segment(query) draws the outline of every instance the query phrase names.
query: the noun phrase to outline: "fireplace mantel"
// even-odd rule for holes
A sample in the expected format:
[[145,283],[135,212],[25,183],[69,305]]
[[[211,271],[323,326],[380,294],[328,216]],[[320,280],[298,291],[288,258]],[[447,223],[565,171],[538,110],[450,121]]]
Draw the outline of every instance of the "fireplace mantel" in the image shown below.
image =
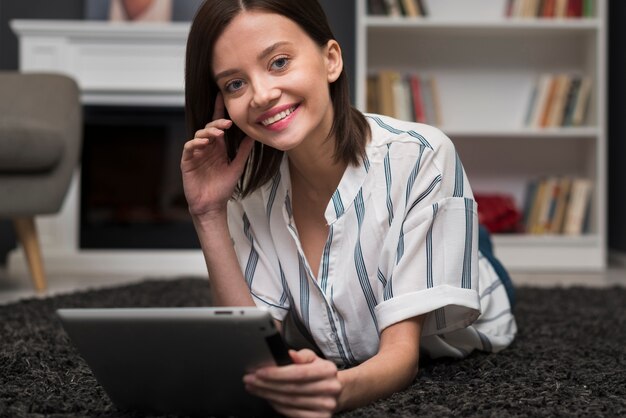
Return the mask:
[[99,21],[13,20],[10,26],[19,38],[19,63],[21,71],[51,71],[72,75],[81,87],[83,103],[89,105],[184,105],[184,57],[186,40],[189,29],[189,23],[131,23]]
[[[22,72],[57,72],[72,76],[80,84],[82,104],[105,106],[184,106],[184,59],[186,40],[189,29],[189,23],[129,23],[98,21],[22,20],[14,20],[9,24],[19,38],[19,65]],[[37,217],[37,225],[39,230],[45,267],[50,276],[68,274],[88,277],[93,274],[162,276],[169,275],[207,274],[200,250],[80,250],[78,242],[80,176],[76,173],[62,209],[58,215]],[[9,254],[8,267],[10,273],[26,274],[26,261],[20,248]]]

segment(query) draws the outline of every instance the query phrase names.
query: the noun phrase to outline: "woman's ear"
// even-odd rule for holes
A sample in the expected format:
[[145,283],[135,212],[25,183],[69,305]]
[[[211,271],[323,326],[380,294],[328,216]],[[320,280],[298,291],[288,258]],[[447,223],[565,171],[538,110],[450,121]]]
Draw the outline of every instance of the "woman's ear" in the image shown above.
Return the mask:
[[326,56],[325,55],[327,70],[327,79],[329,83],[332,83],[338,79],[343,69],[343,61],[341,51],[339,44],[336,40],[329,40],[326,46],[325,52]]

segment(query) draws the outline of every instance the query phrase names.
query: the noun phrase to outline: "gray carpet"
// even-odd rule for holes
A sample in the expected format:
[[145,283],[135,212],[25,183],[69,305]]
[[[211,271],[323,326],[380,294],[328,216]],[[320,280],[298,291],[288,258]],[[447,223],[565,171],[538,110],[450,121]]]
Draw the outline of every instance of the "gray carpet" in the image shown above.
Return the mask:
[[[498,354],[476,353],[461,361],[439,360],[424,363],[415,382],[404,391],[366,407],[339,415],[345,417],[485,416],[501,417],[556,416],[626,416],[626,288],[591,289],[578,287],[565,289],[518,288],[516,314],[520,331],[517,339],[510,348]],[[131,417],[131,413],[117,410],[111,403],[65,335],[52,313],[58,308],[92,307],[205,306],[210,303],[207,281],[192,278],[165,281],[149,280],[138,284],[36,300],[29,300],[0,307],[0,417]]]

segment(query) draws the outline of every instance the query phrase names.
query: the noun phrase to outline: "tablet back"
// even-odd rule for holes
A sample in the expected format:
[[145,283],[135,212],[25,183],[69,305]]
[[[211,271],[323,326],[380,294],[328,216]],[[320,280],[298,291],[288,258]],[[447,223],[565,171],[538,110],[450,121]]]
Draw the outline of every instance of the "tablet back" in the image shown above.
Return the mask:
[[269,313],[256,308],[238,308],[142,308],[120,309],[59,309],[57,313],[67,333],[113,402],[120,408],[161,414],[208,415],[264,415],[272,411],[266,402],[246,392],[242,379],[245,373],[262,365],[290,363],[288,353]]

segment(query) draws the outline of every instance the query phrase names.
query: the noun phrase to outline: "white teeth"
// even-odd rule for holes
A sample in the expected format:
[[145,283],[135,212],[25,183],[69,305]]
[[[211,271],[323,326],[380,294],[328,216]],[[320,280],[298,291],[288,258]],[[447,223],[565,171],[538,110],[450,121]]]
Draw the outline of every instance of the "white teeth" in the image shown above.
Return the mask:
[[289,115],[294,111],[296,107],[294,106],[284,111],[280,112],[273,116],[262,121],[261,123],[265,126],[267,126],[285,118]]

